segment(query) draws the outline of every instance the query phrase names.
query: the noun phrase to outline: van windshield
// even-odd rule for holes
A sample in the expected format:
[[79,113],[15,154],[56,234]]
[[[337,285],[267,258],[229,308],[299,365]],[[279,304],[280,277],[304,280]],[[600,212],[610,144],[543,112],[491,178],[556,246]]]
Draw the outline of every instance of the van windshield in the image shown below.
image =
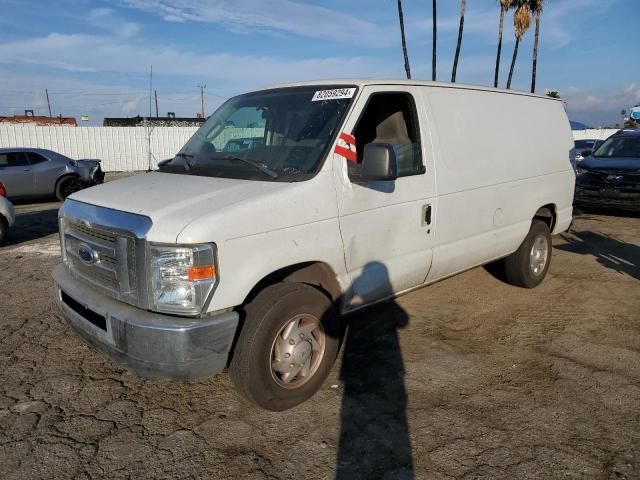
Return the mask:
[[160,172],[266,181],[301,181],[312,177],[319,169],[330,145],[336,134],[355,94],[357,88],[350,86],[307,86],[277,89],[250,93],[232,98],[211,115],[173,159],[160,167]]

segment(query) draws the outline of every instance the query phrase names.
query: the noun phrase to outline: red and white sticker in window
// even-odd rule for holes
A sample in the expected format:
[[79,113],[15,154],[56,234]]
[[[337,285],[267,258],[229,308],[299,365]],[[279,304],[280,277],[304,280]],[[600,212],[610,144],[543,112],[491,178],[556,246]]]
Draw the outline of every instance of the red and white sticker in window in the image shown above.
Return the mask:
[[343,157],[348,161],[356,163],[357,162],[356,141],[354,136],[344,132],[339,135],[338,141],[334,150],[335,154],[339,155]]

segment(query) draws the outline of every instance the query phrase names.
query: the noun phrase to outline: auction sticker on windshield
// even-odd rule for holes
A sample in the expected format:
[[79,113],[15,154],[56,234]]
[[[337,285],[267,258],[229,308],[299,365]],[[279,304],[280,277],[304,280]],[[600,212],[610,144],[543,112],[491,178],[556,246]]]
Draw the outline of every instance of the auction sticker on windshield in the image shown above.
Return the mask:
[[339,99],[352,98],[357,88],[338,88],[340,89],[322,90],[316,91],[313,96],[311,101],[317,101]]

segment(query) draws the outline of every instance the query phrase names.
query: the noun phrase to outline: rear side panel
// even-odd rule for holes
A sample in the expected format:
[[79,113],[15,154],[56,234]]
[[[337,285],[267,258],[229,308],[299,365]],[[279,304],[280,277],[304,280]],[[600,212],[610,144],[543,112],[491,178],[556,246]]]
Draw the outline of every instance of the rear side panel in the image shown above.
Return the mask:
[[552,205],[560,215],[557,230],[568,227],[570,221],[575,177],[570,162],[570,155],[573,144],[568,120],[560,102],[537,97],[488,91],[438,87],[425,87],[425,107],[431,117],[438,178],[438,220],[431,281],[514,252],[526,235],[535,212],[544,205]]

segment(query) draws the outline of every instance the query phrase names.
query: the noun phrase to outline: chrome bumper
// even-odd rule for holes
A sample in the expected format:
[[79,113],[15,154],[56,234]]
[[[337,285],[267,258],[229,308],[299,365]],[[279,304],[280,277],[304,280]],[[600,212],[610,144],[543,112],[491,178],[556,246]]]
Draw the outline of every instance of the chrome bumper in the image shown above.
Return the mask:
[[230,312],[210,317],[198,318],[186,318],[159,314],[132,307],[100,293],[74,278],[62,263],[53,270],[55,286],[55,298],[68,323],[87,343],[143,377],[197,378],[219,373],[225,368],[237,327],[239,317],[237,312]]

